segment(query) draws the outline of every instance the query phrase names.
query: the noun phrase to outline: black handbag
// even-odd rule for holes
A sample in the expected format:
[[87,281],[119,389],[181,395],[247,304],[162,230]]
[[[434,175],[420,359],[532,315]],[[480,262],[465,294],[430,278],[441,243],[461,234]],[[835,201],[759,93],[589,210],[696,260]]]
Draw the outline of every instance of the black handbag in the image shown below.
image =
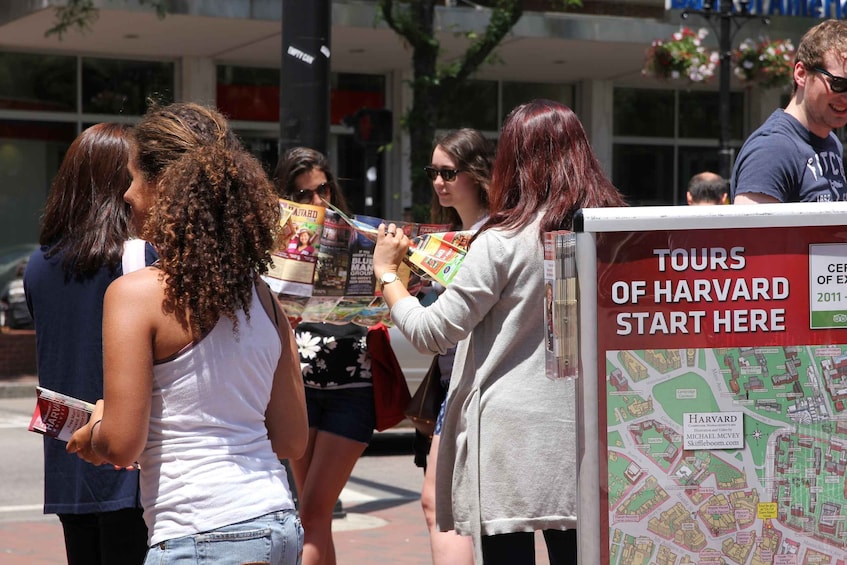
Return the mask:
[[406,416],[420,433],[428,437],[433,435],[440,408],[447,392],[441,383],[441,376],[438,362],[439,356],[435,355],[427,372],[412,398],[405,412]]

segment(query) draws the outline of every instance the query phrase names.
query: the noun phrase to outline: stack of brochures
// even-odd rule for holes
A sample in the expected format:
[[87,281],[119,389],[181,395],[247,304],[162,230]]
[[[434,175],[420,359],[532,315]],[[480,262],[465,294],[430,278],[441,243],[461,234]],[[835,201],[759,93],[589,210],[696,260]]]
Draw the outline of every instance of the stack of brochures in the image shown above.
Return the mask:
[[576,279],[575,234],[569,231],[562,230],[544,233],[544,262],[545,292],[544,309],[546,360],[546,373],[549,378],[574,378],[578,376],[578,354],[577,283]]

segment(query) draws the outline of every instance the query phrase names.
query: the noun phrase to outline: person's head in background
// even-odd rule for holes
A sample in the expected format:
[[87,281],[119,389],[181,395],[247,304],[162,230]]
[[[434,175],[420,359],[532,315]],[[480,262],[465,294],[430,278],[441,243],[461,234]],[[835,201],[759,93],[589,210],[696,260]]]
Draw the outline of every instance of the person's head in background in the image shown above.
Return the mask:
[[626,206],[623,198],[605,174],[591,146],[580,120],[572,110],[559,102],[543,99],[535,99],[512,110],[505,120],[498,143],[489,195],[491,202],[491,217],[484,227],[501,227],[507,229],[516,229],[529,224],[540,210],[544,210],[539,233],[561,229],[572,229],[573,214],[580,208],[595,207]]
[[245,150],[222,115],[212,108],[192,103],[177,103],[150,109],[133,129],[130,165],[132,184],[124,196],[132,207],[133,221],[143,237],[155,245],[165,285],[166,310],[171,311],[197,335],[211,330],[223,315],[235,321],[237,310],[249,311],[256,277],[267,271],[279,226],[280,209],[272,185],[258,160]]
[[350,211],[343,195],[330,168],[328,159],[321,153],[313,149],[305,147],[296,147],[286,151],[277,164],[274,174],[274,183],[278,196],[284,199],[299,203],[324,206],[321,198],[325,199],[346,214]]
[[434,191],[431,208],[431,222],[436,223],[446,223],[457,229],[467,229],[487,214],[489,206],[488,191],[494,156],[494,148],[492,143],[476,130],[468,128],[463,128],[446,134],[436,139],[430,166],[425,168],[427,175],[432,182]]
[[46,202],[39,238],[40,245],[52,246],[47,257],[63,252],[63,268],[69,276],[82,277],[93,275],[104,265],[115,269],[120,265],[124,243],[130,236],[130,209],[122,196],[131,182],[127,166],[130,153],[129,137],[130,125],[114,123],[100,123],[85,129],[71,144],[52,183]]
[[715,173],[706,171],[695,175],[690,179],[687,190],[687,205],[722,205],[727,203],[729,190],[728,181],[724,179],[719,175]]

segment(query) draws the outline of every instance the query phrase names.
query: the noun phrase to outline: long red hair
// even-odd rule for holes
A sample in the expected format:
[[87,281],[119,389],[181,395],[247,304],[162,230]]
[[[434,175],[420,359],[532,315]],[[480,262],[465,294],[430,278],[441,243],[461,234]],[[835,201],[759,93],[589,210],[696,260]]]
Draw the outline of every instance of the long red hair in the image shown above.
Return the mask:
[[535,99],[514,109],[506,118],[498,143],[489,195],[491,206],[490,218],[480,231],[494,227],[513,229],[526,225],[543,209],[540,233],[561,229],[572,229],[574,213],[581,208],[626,206],[624,199],[604,173],[591,147],[582,125],[574,112],[564,104],[544,99]]

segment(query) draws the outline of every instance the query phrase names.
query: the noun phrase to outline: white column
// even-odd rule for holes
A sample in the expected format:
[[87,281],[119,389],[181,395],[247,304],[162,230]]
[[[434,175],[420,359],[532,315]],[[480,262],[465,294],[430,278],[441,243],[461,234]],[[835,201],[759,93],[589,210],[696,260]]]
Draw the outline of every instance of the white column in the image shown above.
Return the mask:
[[780,98],[791,91],[778,88],[766,89],[754,88],[749,91],[749,107],[747,128],[745,137],[751,133],[761,125],[777,108],[781,107]]
[[612,170],[613,106],[613,82],[606,80],[584,80],[577,85],[575,110],[582,123],[596,155],[608,177],[611,178]]
[[181,62],[181,74],[179,83],[182,87],[177,89],[181,94],[176,96],[176,100],[211,105],[216,105],[216,67],[213,59],[194,57],[182,57]]

